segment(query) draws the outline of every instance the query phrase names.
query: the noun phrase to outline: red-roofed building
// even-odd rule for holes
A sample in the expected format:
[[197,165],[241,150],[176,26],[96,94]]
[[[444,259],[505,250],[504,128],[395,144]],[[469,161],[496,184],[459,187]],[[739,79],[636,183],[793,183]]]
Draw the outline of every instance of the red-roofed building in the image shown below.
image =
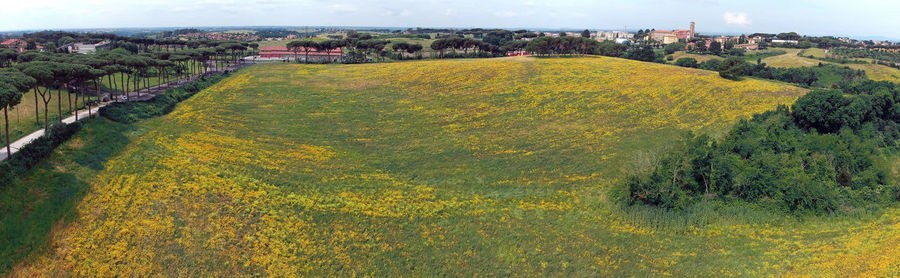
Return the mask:
[[689,30],[673,30],[673,32],[678,39],[683,40],[688,40],[692,38],[691,31]]
[[[23,40],[19,39],[9,39],[0,43],[3,47],[5,47],[17,50],[20,53],[27,51],[26,49],[27,45],[27,42]],[[43,46],[39,44],[36,44],[35,47],[37,50],[42,51],[43,50]]]
[[9,39],[5,41],[3,41],[0,45],[1,45],[8,48],[15,49],[19,52],[24,52],[27,44],[28,43],[23,40],[19,39]]
[[264,46],[260,47],[259,56],[261,58],[273,59],[272,58],[288,60],[304,61],[308,60],[312,62],[336,62],[340,60],[343,52],[342,48],[336,48],[328,50],[321,50],[310,48],[308,54],[305,48],[301,47],[295,50],[290,50],[283,46]]

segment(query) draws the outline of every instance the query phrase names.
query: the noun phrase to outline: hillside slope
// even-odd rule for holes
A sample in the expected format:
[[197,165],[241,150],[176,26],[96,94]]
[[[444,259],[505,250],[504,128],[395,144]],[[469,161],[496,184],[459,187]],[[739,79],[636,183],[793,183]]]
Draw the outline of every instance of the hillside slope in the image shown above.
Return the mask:
[[[636,152],[661,148],[685,130],[720,131],[739,118],[792,101],[805,90],[760,80],[728,81],[711,72],[611,58],[548,59],[508,58],[485,60],[456,60],[337,66],[278,64],[253,66],[182,103],[172,114],[138,124],[141,130],[125,150],[112,157],[96,177],[88,181],[92,187],[78,206],[78,216],[70,226],[56,231],[51,251],[28,260],[14,270],[19,275],[92,275],[153,273],[167,276],[298,275],[428,275],[471,276],[488,274],[526,276],[665,275],[762,275],[798,271],[804,273],[884,274],[898,260],[884,248],[896,245],[900,236],[897,211],[874,219],[849,219],[836,223],[827,218],[797,222],[789,220],[752,224],[734,220],[674,231],[618,209],[606,199],[607,187],[629,169]],[[839,251],[854,246],[851,253]]]

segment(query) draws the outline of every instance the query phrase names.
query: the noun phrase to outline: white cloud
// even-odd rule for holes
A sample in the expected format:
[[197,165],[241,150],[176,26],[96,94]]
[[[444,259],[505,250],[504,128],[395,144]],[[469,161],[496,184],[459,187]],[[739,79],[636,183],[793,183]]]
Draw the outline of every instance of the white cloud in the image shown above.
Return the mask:
[[500,17],[514,17],[518,15],[518,13],[511,11],[497,11],[499,12],[495,12],[494,15]]
[[751,24],[751,20],[748,18],[746,13],[741,13],[725,12],[723,15],[724,21],[725,19],[726,24],[733,25],[747,25]]

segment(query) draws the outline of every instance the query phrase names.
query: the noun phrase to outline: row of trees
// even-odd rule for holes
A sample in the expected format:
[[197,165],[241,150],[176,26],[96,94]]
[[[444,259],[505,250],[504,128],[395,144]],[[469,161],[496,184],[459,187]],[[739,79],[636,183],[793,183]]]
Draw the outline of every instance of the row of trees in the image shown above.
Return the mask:
[[470,49],[475,57],[494,56],[502,55],[502,52],[498,46],[478,40],[467,38],[451,37],[453,38],[445,38],[436,40],[431,44],[430,48],[440,53],[440,57],[444,59],[446,50],[452,50],[454,53],[460,50],[463,52],[463,57],[469,57]]
[[[135,54],[123,49],[117,49],[95,55],[78,55],[72,54],[28,52],[15,55],[14,62],[11,58],[6,61],[7,68],[0,68],[0,109],[8,110],[21,103],[23,94],[29,91],[34,92],[35,119],[36,124],[41,125],[41,106],[43,106],[43,128],[48,129],[50,125],[49,106],[54,97],[59,100],[66,96],[69,102],[66,112],[73,112],[78,118],[78,112],[83,106],[89,110],[93,102],[88,102],[87,95],[102,96],[102,81],[106,79],[110,96],[114,100],[120,96],[116,92],[128,96],[129,92],[136,92],[139,97],[142,91],[152,88],[151,79],[156,78],[156,84],[163,86],[172,81],[203,73],[217,66],[209,66],[210,60],[226,57],[225,49],[230,50],[231,56],[229,63],[236,63],[237,51],[243,50],[242,45],[237,45],[242,47],[189,49],[176,52],[156,52]],[[57,101],[57,121],[61,121],[64,115],[61,101]],[[9,143],[8,117],[5,117],[5,131],[7,148]]]
[[299,60],[299,53],[304,53],[304,60],[307,64],[310,60],[309,53],[324,51],[330,55],[334,51],[343,51],[342,47],[348,50],[346,55],[341,55],[341,62],[350,63],[356,63],[365,62],[367,56],[374,54],[383,57],[386,55],[385,46],[391,42],[387,40],[375,39],[368,35],[355,35],[345,39],[335,40],[300,40],[287,43],[287,49],[294,53],[295,57]]
[[422,50],[423,46],[419,44],[412,44],[404,42],[397,42],[399,43],[394,43],[391,47],[394,52],[398,53],[399,58],[402,60],[404,56],[403,55],[404,52],[409,54],[413,54],[418,52]]

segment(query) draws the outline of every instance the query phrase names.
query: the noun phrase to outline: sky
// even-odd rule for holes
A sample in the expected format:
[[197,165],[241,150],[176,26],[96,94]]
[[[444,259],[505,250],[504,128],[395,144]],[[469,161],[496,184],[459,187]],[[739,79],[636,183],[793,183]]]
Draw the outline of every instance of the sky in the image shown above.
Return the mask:
[[714,0],[498,0],[220,0],[11,0],[0,5],[0,31],[84,28],[242,26],[329,26],[499,28],[606,30],[621,29],[687,29],[689,22],[695,21],[697,33],[706,34],[773,33],[794,31],[802,34],[862,37],[883,37],[900,41],[900,22],[897,18],[900,0],[752,0],[736,1]]

